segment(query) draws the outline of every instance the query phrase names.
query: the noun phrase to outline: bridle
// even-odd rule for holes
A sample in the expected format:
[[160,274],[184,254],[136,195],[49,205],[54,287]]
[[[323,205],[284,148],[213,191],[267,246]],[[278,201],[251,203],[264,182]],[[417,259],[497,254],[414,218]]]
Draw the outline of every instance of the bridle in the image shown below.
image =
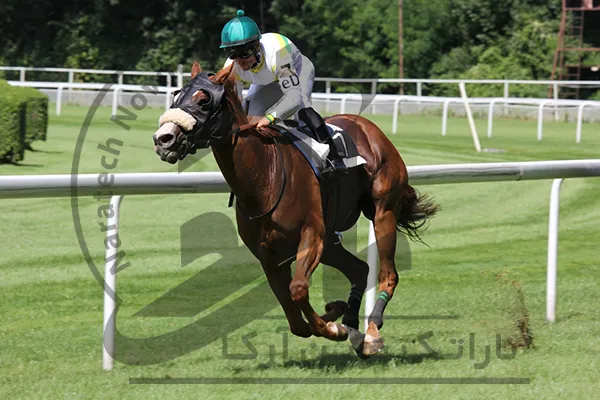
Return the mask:
[[[195,124],[191,130],[184,130],[184,140],[186,145],[185,152],[194,154],[197,148],[207,148],[213,143],[219,144],[225,138],[223,125],[232,121],[225,121],[222,114],[224,97],[224,87],[211,81],[209,76],[214,75],[206,72],[201,72],[194,77],[190,82],[181,89],[174,92],[175,98],[170,108],[178,108],[184,111],[189,115],[194,118]],[[193,101],[193,95],[199,91],[203,91],[207,94],[209,98],[207,102],[200,104]]]

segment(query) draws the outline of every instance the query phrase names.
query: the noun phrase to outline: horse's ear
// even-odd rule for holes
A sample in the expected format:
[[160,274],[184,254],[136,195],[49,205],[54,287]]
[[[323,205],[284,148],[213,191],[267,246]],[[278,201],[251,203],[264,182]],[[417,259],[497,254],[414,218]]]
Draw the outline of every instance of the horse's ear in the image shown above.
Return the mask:
[[197,61],[194,61],[192,68],[191,75],[192,80],[198,74],[202,72],[202,69],[200,65]]

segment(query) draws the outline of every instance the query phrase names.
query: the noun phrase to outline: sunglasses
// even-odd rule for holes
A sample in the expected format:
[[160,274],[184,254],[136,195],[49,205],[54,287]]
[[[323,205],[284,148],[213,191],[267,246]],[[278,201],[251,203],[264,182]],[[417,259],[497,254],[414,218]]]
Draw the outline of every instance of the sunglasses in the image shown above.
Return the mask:
[[254,55],[254,52],[252,48],[247,48],[243,49],[237,49],[232,51],[228,53],[228,57],[231,59],[247,59]]

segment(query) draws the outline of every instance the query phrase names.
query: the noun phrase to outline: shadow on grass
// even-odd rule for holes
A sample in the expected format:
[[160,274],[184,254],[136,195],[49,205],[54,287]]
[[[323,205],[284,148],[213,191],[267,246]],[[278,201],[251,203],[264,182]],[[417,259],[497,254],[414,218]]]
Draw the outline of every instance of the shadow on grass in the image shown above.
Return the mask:
[[66,152],[55,150],[50,150],[36,149],[31,146],[32,145],[27,145],[26,148],[27,151],[30,151],[36,153],[55,154],[63,154]]
[[369,368],[376,365],[385,366],[393,361],[400,364],[419,364],[426,360],[442,360],[437,354],[423,353],[421,354],[380,354],[367,359],[359,359],[358,356],[349,354],[332,354],[308,359],[294,360],[289,360],[282,363],[270,364],[259,364],[256,369],[265,370],[273,367],[278,368],[324,369],[333,369],[337,371],[341,371],[359,368]]
[[42,164],[35,164],[18,162],[10,164],[16,167],[30,167],[41,168],[45,166]]

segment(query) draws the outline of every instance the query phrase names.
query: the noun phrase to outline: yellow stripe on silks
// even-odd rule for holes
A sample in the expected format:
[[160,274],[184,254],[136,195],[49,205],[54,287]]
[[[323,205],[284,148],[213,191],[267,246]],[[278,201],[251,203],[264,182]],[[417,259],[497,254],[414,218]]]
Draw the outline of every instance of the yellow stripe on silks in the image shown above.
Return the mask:
[[[286,51],[287,53],[291,53],[291,48],[289,39],[288,39],[284,36],[280,34],[274,34],[274,35],[277,39],[280,46],[280,51]],[[276,72],[276,65],[274,65],[272,71],[274,75]],[[285,56],[287,54],[281,54],[281,56]]]
[[237,74],[236,75],[237,79],[242,82],[246,84],[251,84],[251,82],[246,81],[243,79]]
[[262,68],[264,64],[264,59],[265,59],[264,55],[259,58],[261,58],[259,64],[254,68],[249,71],[253,73],[258,73]]
[[277,39],[281,47],[281,49],[285,49],[289,54],[290,50],[289,41],[285,36],[279,34],[275,34],[275,36]]

